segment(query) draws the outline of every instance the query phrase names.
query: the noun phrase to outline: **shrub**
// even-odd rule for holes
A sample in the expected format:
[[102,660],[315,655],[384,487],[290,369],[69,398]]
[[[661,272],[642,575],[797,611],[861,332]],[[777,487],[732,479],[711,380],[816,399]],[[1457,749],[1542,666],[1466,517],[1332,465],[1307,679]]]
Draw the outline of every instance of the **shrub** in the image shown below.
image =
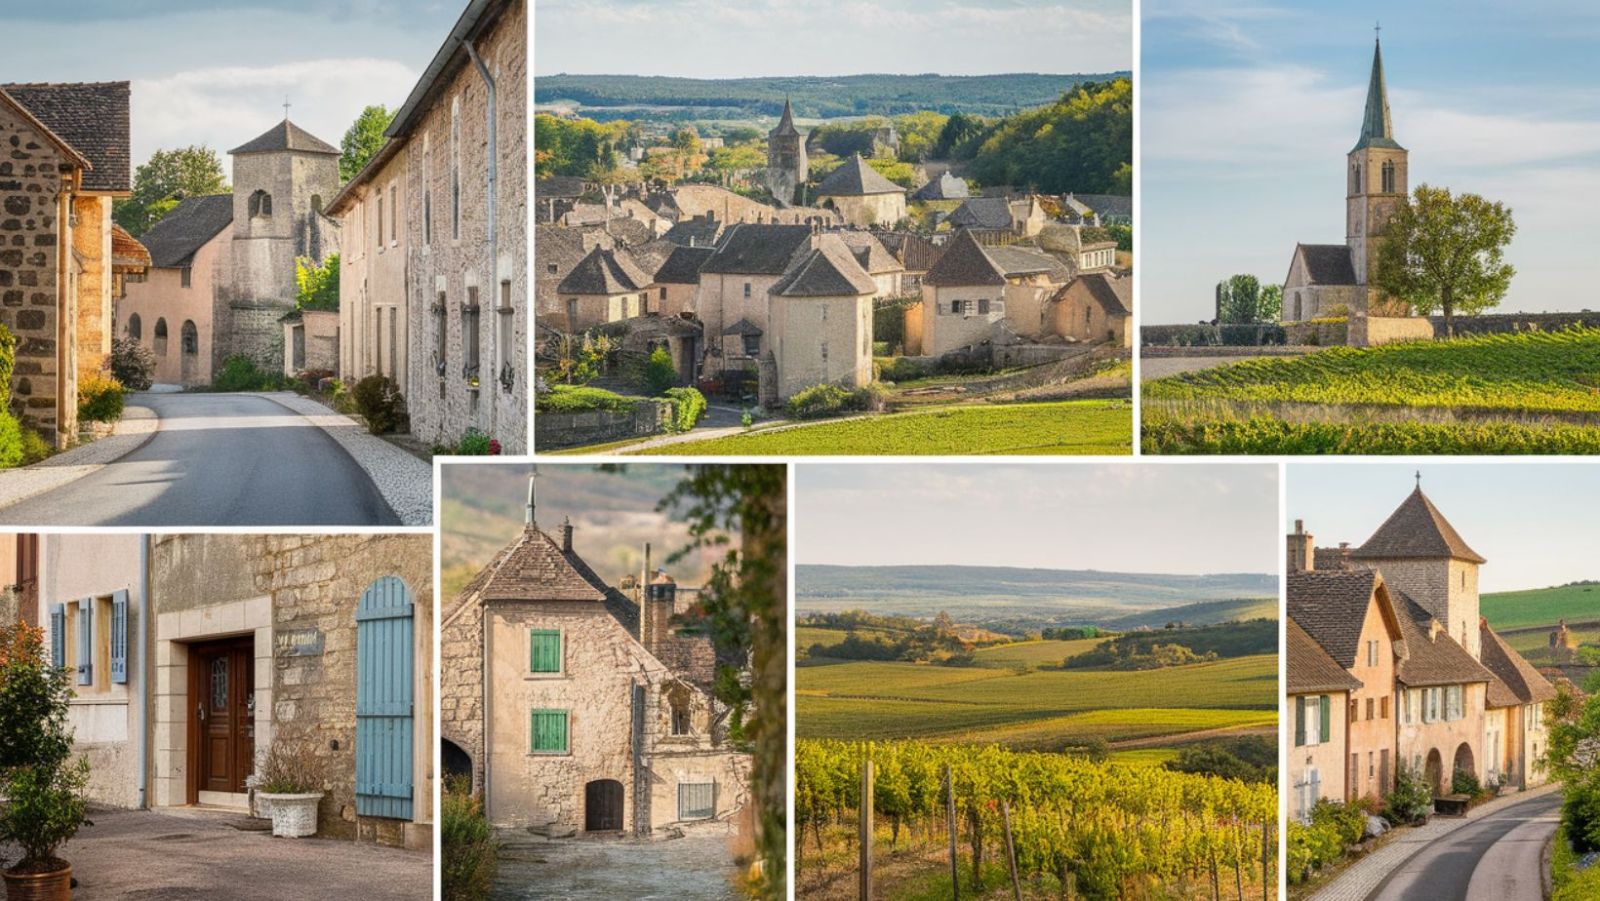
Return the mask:
[[1287,871],[1286,876],[1289,884],[1299,884],[1309,877],[1310,873],[1339,858],[1344,849],[1338,830],[1330,824],[1304,824],[1292,819],[1288,824],[1286,856]]
[[578,386],[556,385],[548,392],[537,396],[536,403],[536,412],[585,412],[599,410],[626,412],[634,408],[636,400],[603,389]]
[[308,744],[275,740],[257,767],[258,791],[269,794],[302,794],[323,791],[323,770],[321,761],[316,757]]
[[284,380],[281,374],[268,372],[259,368],[253,360],[246,356],[237,354],[227,358],[213,380],[212,388],[217,391],[229,392],[240,391],[265,391],[278,389]]
[[912,358],[902,357],[893,357],[878,361],[879,377],[886,381],[895,382],[910,381],[927,377],[930,373],[927,366],[921,361]]
[[352,393],[357,412],[366,420],[369,432],[376,435],[396,431],[404,416],[404,399],[393,380],[383,375],[372,375],[359,380]]
[[662,396],[678,384],[678,373],[670,352],[664,347],[657,347],[652,351],[644,368],[643,379],[646,389],[651,396]]
[[1360,842],[1365,832],[1366,822],[1366,814],[1359,806],[1323,799],[1315,804],[1312,811],[1312,824],[1333,828],[1342,846],[1354,845]]
[[1385,798],[1384,817],[1394,823],[1413,824],[1424,822],[1432,812],[1433,796],[1432,789],[1424,778],[1402,766],[1397,771],[1394,789]]
[[[23,434],[32,430],[24,428],[10,413],[0,411],[0,469],[7,469],[15,467],[22,463],[25,456],[24,449],[25,441]],[[41,437],[39,443],[44,443]]]
[[21,465],[30,465],[48,458],[54,454],[55,450],[38,432],[30,428],[20,427]]
[[1458,769],[1452,774],[1451,789],[1452,793],[1466,795],[1475,799],[1485,793],[1483,788],[1475,774],[1468,770]]
[[122,419],[125,402],[125,388],[116,379],[98,375],[93,375],[79,380],[78,387],[78,416],[81,421],[112,423]]
[[478,901],[488,897],[497,871],[497,843],[484,813],[481,798],[470,794],[463,779],[447,780],[442,800],[440,821],[442,897],[447,901]]
[[1585,853],[1600,850],[1600,774],[1592,774],[1568,780],[1563,791],[1564,798],[1561,814],[1562,826],[1577,853]]
[[881,401],[881,388],[873,384],[860,389],[852,390],[833,384],[820,384],[802,390],[791,396],[787,404],[789,414],[797,418],[816,418],[854,411],[872,410],[878,407]]
[[477,456],[482,455],[498,455],[501,451],[501,447],[498,441],[491,438],[475,428],[469,428],[463,434],[454,452],[459,455]]
[[8,737],[0,747],[0,792],[8,801],[0,811],[0,843],[14,842],[24,850],[23,860],[14,871],[27,872],[30,863],[42,871],[60,868],[53,852],[87,822],[85,792],[89,766],[84,758],[70,764],[73,737],[68,718],[72,692],[66,669],[56,667],[44,657],[41,629],[25,625],[0,627],[0,733]]
[[155,359],[151,350],[135,341],[124,339],[115,339],[113,343],[111,362],[112,376],[130,391],[141,391],[149,389],[153,383],[153,372],[155,365]]
[[706,399],[697,389],[690,387],[667,388],[665,395],[672,403],[672,419],[669,431],[676,433],[687,432],[693,428],[707,409]]

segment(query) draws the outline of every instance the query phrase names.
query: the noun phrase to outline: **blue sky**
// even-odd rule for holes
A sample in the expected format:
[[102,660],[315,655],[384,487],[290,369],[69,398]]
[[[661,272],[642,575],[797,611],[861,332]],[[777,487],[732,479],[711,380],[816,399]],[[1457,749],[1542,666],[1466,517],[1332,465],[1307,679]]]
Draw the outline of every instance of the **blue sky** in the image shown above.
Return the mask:
[[201,0],[76,0],[70,3],[5,4],[4,27],[8,39],[0,81],[132,81],[132,139],[135,166],[156,149],[197,144],[210,146],[221,154],[263,132],[282,119],[285,95],[289,97],[291,119],[335,146],[360,110],[369,103],[399,106],[465,7],[464,0],[235,0],[225,6]]
[[637,74],[704,78],[879,73],[934,73],[964,75],[1024,72],[1063,73],[1131,70],[1131,0],[747,0],[537,0],[535,11],[534,73]]
[[1220,5],[1199,0],[1147,0],[1142,7],[1141,298],[1146,323],[1189,322],[1211,317],[1213,284],[1236,271],[1282,282],[1295,243],[1343,243],[1345,156],[1358,135],[1373,49],[1373,25],[1380,19],[1396,139],[1410,150],[1411,187],[1428,182],[1502,201],[1512,208],[1519,229],[1507,255],[1519,271],[1501,311],[1575,310],[1598,305],[1589,288],[1600,274],[1600,257],[1592,250],[1600,234],[1589,201],[1600,189],[1600,68],[1600,5],[1571,2],[1252,3]]
[[1600,544],[1600,522],[1594,515],[1595,500],[1600,497],[1600,466],[1549,462],[1496,464],[1415,462],[1407,464],[1288,464],[1285,534],[1299,518],[1320,546],[1335,546],[1343,540],[1359,546],[1373,533],[1416,486],[1415,472],[1421,472],[1421,488],[1472,549],[1489,561],[1480,568],[1480,590],[1486,592],[1544,587],[1600,577],[1600,562],[1594,551]]
[[887,464],[795,466],[797,562],[852,565],[960,564],[1185,574],[1278,571],[1278,467],[1268,464],[937,464],[912,462]]

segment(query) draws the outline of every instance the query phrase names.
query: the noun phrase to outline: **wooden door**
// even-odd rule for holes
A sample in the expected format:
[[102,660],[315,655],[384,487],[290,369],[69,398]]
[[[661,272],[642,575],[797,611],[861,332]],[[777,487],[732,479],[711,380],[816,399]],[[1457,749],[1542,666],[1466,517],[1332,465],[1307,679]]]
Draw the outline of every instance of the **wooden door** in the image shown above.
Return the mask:
[[253,767],[254,743],[254,665],[252,640],[244,639],[191,645],[189,655],[189,703],[191,746],[190,803],[198,803],[198,792],[244,793],[246,778]]
[[623,791],[620,781],[607,779],[589,782],[586,786],[586,801],[585,830],[589,832],[620,831],[623,827]]

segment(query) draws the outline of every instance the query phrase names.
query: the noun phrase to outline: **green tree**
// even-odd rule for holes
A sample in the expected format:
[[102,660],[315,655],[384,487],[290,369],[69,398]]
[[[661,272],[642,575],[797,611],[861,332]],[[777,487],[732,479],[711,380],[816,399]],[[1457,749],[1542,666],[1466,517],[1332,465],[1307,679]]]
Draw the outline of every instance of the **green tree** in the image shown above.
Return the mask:
[[224,174],[220,159],[213,149],[197,145],[174,149],[155,151],[147,162],[137,167],[134,174],[131,197],[114,202],[113,220],[136,237],[142,235],[185,198],[225,193],[230,190]]
[[958,112],[950,116],[941,129],[932,150],[932,157],[938,159],[948,159],[956,155],[958,149],[984,132],[986,127],[984,121],[979,117]]
[[1282,307],[1282,285],[1275,283],[1262,286],[1257,305],[1257,321],[1264,322],[1275,321],[1281,317]]
[[347,182],[354,178],[380,150],[387,140],[384,134],[394,116],[384,105],[368,105],[345,132],[341,142],[342,153],[339,162],[341,180]]
[[702,144],[698,134],[694,128],[686,126],[673,132],[670,140],[671,146],[691,157],[699,155],[702,151]]
[[1375,285],[1382,291],[1406,302],[1417,315],[1426,315],[1439,308],[1445,317],[1446,335],[1452,337],[1456,312],[1471,316],[1497,305],[1504,297],[1516,269],[1504,259],[1504,250],[1516,232],[1511,211],[1504,205],[1467,192],[1454,197],[1448,188],[1418,186],[1409,200],[1403,200],[1389,220],[1379,247]]
[[1261,289],[1259,281],[1255,276],[1247,274],[1236,274],[1220,283],[1218,287],[1220,295],[1220,322],[1230,324],[1249,324],[1259,321],[1259,305]]
[[339,307],[340,279],[340,254],[330,254],[320,267],[311,259],[302,257],[296,259],[297,309],[306,310],[337,311]]
[[929,159],[935,148],[949,117],[933,111],[921,111],[896,117],[894,123],[900,137],[899,158],[907,162],[917,162]]

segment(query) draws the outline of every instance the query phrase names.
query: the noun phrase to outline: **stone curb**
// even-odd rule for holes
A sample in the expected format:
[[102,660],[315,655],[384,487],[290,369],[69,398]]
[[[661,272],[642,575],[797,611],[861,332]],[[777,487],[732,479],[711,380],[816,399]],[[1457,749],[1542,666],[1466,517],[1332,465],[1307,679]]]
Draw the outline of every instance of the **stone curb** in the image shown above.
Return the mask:
[[30,466],[0,472],[0,508],[7,507],[63,486],[93,473],[107,465],[141,448],[153,438],[160,426],[159,418],[152,408],[134,403],[126,406],[123,419],[118,422],[110,436],[53,456]]

